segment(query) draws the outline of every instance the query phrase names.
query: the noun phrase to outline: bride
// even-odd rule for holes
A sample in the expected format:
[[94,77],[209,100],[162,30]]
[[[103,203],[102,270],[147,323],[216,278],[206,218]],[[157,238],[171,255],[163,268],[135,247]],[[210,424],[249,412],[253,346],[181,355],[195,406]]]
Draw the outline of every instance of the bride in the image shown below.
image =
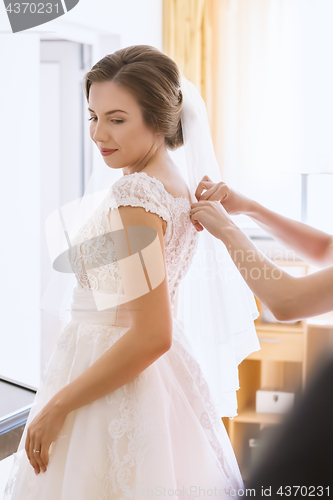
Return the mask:
[[[126,48],[106,56],[85,76],[84,86],[90,114],[90,135],[109,169],[122,171],[122,176],[111,186],[102,202],[73,239],[69,255],[77,283],[73,291],[71,319],[60,335],[39,388],[19,445],[5,492],[5,500],[90,500],[117,499],[136,495],[197,497],[201,495],[224,497],[244,487],[239,468],[226,431],[199,363],[184,332],[183,323],[175,317],[176,289],[189,269],[200,237],[190,220],[190,207],[195,198],[168,152],[184,144],[181,120],[183,97],[180,89],[181,75],[175,62],[153,47],[140,45]],[[151,244],[145,247],[141,242],[148,239]],[[115,238],[105,238],[113,232]]]

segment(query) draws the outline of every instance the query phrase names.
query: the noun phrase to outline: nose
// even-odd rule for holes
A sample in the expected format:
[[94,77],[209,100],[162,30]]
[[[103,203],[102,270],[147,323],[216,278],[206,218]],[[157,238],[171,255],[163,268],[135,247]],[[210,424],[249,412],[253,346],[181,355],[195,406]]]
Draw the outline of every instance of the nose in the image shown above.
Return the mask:
[[106,142],[110,142],[109,140],[110,138],[105,126],[99,121],[97,121],[92,128],[92,139],[96,142],[104,143]]

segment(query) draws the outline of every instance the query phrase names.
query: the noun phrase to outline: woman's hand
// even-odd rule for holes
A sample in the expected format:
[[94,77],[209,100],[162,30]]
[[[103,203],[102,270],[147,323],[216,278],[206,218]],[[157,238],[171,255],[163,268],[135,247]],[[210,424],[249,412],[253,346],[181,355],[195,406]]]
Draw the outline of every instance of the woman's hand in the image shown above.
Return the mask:
[[[31,422],[28,428],[25,446],[26,453],[29,460],[37,475],[41,469],[44,473],[46,471],[49,460],[49,449],[52,442],[56,440],[64,423],[67,415],[64,411],[53,404],[51,399],[35,417]],[[40,450],[40,454],[35,452],[32,450]]]
[[[252,200],[246,197],[229,187],[223,182],[214,183],[206,174],[199,183],[196,190],[195,195],[198,201],[206,200],[213,201],[218,201],[222,204],[226,211],[230,214],[236,215],[249,212]],[[203,229],[199,223],[194,226],[198,231]]]
[[197,230],[203,230],[203,226],[214,236],[223,241],[223,236],[228,229],[239,229],[233,222],[227,212],[219,201],[212,201],[200,200],[199,202],[191,204],[191,208],[190,215],[191,221],[195,227],[201,226],[202,228]]

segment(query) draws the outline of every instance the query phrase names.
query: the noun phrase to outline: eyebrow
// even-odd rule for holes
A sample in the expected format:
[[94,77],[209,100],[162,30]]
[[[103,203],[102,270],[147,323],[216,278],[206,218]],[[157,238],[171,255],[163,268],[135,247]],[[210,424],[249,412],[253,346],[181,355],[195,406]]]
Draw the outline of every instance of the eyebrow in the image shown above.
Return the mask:
[[[109,115],[117,112],[120,112],[128,114],[127,112],[119,109],[115,110],[114,110],[106,112],[105,115]],[[95,113],[92,109],[88,108],[88,112],[89,111],[93,113]]]

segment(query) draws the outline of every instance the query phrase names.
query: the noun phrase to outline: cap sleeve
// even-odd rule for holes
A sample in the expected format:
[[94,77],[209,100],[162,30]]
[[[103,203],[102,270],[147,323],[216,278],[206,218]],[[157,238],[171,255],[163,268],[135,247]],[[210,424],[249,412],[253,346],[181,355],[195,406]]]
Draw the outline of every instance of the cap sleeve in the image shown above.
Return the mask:
[[126,175],[116,181],[109,191],[108,200],[110,208],[117,208],[120,206],[124,206],[143,207],[146,211],[157,214],[167,222],[170,222],[170,212],[167,199],[161,185],[160,181],[142,172],[141,173],[137,173]]

